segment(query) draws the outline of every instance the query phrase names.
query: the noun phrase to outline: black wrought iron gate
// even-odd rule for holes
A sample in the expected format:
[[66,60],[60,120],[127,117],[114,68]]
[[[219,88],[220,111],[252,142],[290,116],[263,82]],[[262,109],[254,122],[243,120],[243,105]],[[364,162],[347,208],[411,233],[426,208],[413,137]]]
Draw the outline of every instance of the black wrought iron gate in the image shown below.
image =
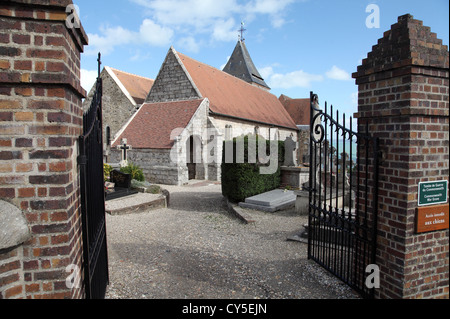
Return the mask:
[[308,258],[315,261],[367,298],[373,297],[374,290],[370,285],[366,285],[366,279],[369,274],[366,270],[368,265],[375,264],[376,255],[378,163],[378,138],[369,137],[367,124],[365,133],[353,131],[352,127],[354,123],[351,117],[346,119],[344,114],[341,121],[338,110],[334,119],[333,114],[333,105],[328,115],[328,107],[326,102],[324,111],[319,106],[318,96],[311,92],[310,162],[308,248]]
[[109,279],[108,270],[107,244],[106,235],[105,210],[105,200],[103,172],[103,152],[102,129],[102,80],[100,77],[100,55],[99,53],[98,66],[98,76],[96,84],[96,90],[89,108],[83,115],[83,135],[79,137],[79,152],[78,163],[80,166],[80,184],[82,217],[84,272],[84,286],[87,299],[100,299],[104,298]]

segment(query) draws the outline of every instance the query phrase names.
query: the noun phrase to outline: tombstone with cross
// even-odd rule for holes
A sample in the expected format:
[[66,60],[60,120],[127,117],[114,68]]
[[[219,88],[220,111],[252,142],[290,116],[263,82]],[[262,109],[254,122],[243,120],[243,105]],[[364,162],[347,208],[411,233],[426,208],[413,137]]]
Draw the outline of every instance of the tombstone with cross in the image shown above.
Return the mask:
[[128,165],[127,151],[132,150],[132,146],[127,144],[127,139],[123,138],[120,146],[119,144],[116,148],[122,151],[122,158],[120,164],[121,167],[124,167]]

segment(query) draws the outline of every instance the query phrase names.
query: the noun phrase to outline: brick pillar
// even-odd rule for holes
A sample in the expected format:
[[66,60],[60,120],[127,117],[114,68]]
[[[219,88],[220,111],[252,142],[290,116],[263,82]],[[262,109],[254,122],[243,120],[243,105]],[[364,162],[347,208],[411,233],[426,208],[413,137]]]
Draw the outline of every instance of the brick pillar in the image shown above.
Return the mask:
[[[66,267],[71,264],[81,267],[82,245],[77,158],[77,139],[82,131],[82,99],[86,93],[80,86],[80,54],[87,43],[87,37],[82,27],[70,28],[66,26],[66,6],[73,4],[71,0],[13,0],[0,3],[0,198],[9,202],[22,210],[31,231],[31,239],[5,256],[0,255],[0,297],[15,298],[78,298],[83,296],[81,289],[70,289],[66,287]],[[3,269],[7,269],[10,280],[3,287],[1,278]],[[14,268],[2,268],[2,264],[8,263],[12,260],[8,256],[14,256]]]
[[416,227],[418,204],[418,186],[420,182],[449,179],[449,51],[430,29],[409,15],[404,15],[385,33],[353,75],[359,88],[359,103],[357,117],[361,127],[368,121],[370,134],[380,137],[380,147],[383,153],[379,170],[379,202],[377,263],[380,267],[381,288],[376,291],[378,298],[449,298],[449,229],[417,234]]

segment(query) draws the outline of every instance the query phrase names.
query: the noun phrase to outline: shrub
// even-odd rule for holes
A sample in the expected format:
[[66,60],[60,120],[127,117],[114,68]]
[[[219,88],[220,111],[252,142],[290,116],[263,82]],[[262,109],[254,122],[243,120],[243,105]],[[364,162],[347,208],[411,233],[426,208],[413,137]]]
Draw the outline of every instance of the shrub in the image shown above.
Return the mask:
[[132,179],[143,182],[145,180],[144,176],[143,171],[139,166],[134,164],[130,162],[127,166],[120,168],[120,170],[122,173],[129,174],[131,175]]
[[109,180],[110,178],[111,171],[113,170],[112,166],[109,165],[105,163],[103,165],[104,180],[105,182]]
[[[225,163],[225,141],[223,149],[221,182],[222,186],[222,194],[232,202],[238,202],[243,201],[248,197],[256,195],[278,188],[281,182],[281,173],[280,166],[284,161],[284,142],[278,142],[278,164],[277,171],[273,174],[260,174],[260,168],[270,164],[252,163],[248,163],[248,144],[249,136],[246,136],[233,139],[233,163]],[[236,163],[236,145],[238,141],[242,143],[242,137],[244,140],[244,163]],[[266,143],[267,156],[270,154],[270,142],[260,137],[256,137],[256,151],[258,151],[258,143]],[[255,154],[257,159],[259,154]],[[253,135],[249,137],[255,138]]]

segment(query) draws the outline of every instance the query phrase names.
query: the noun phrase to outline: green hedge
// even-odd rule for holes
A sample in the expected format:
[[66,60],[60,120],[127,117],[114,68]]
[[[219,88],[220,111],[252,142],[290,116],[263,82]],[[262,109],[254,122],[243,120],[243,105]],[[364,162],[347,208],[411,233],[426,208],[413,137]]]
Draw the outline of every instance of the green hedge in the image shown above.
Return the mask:
[[[280,166],[284,161],[284,142],[278,142],[278,162],[276,174],[260,174],[260,168],[264,166],[268,167],[270,163],[264,164],[258,163],[248,163],[248,156],[249,136],[246,136],[233,139],[233,163],[225,163],[226,141],[224,143],[221,168],[222,168],[221,178],[222,190],[222,194],[232,202],[239,202],[243,201],[247,198],[256,195],[278,188],[280,186],[281,176]],[[236,163],[236,148],[237,142],[242,142],[242,138],[244,145],[244,163]],[[266,143],[267,155],[270,155],[270,142],[259,136],[256,139],[256,158],[258,158],[258,143]],[[256,138],[252,134],[250,138]]]

